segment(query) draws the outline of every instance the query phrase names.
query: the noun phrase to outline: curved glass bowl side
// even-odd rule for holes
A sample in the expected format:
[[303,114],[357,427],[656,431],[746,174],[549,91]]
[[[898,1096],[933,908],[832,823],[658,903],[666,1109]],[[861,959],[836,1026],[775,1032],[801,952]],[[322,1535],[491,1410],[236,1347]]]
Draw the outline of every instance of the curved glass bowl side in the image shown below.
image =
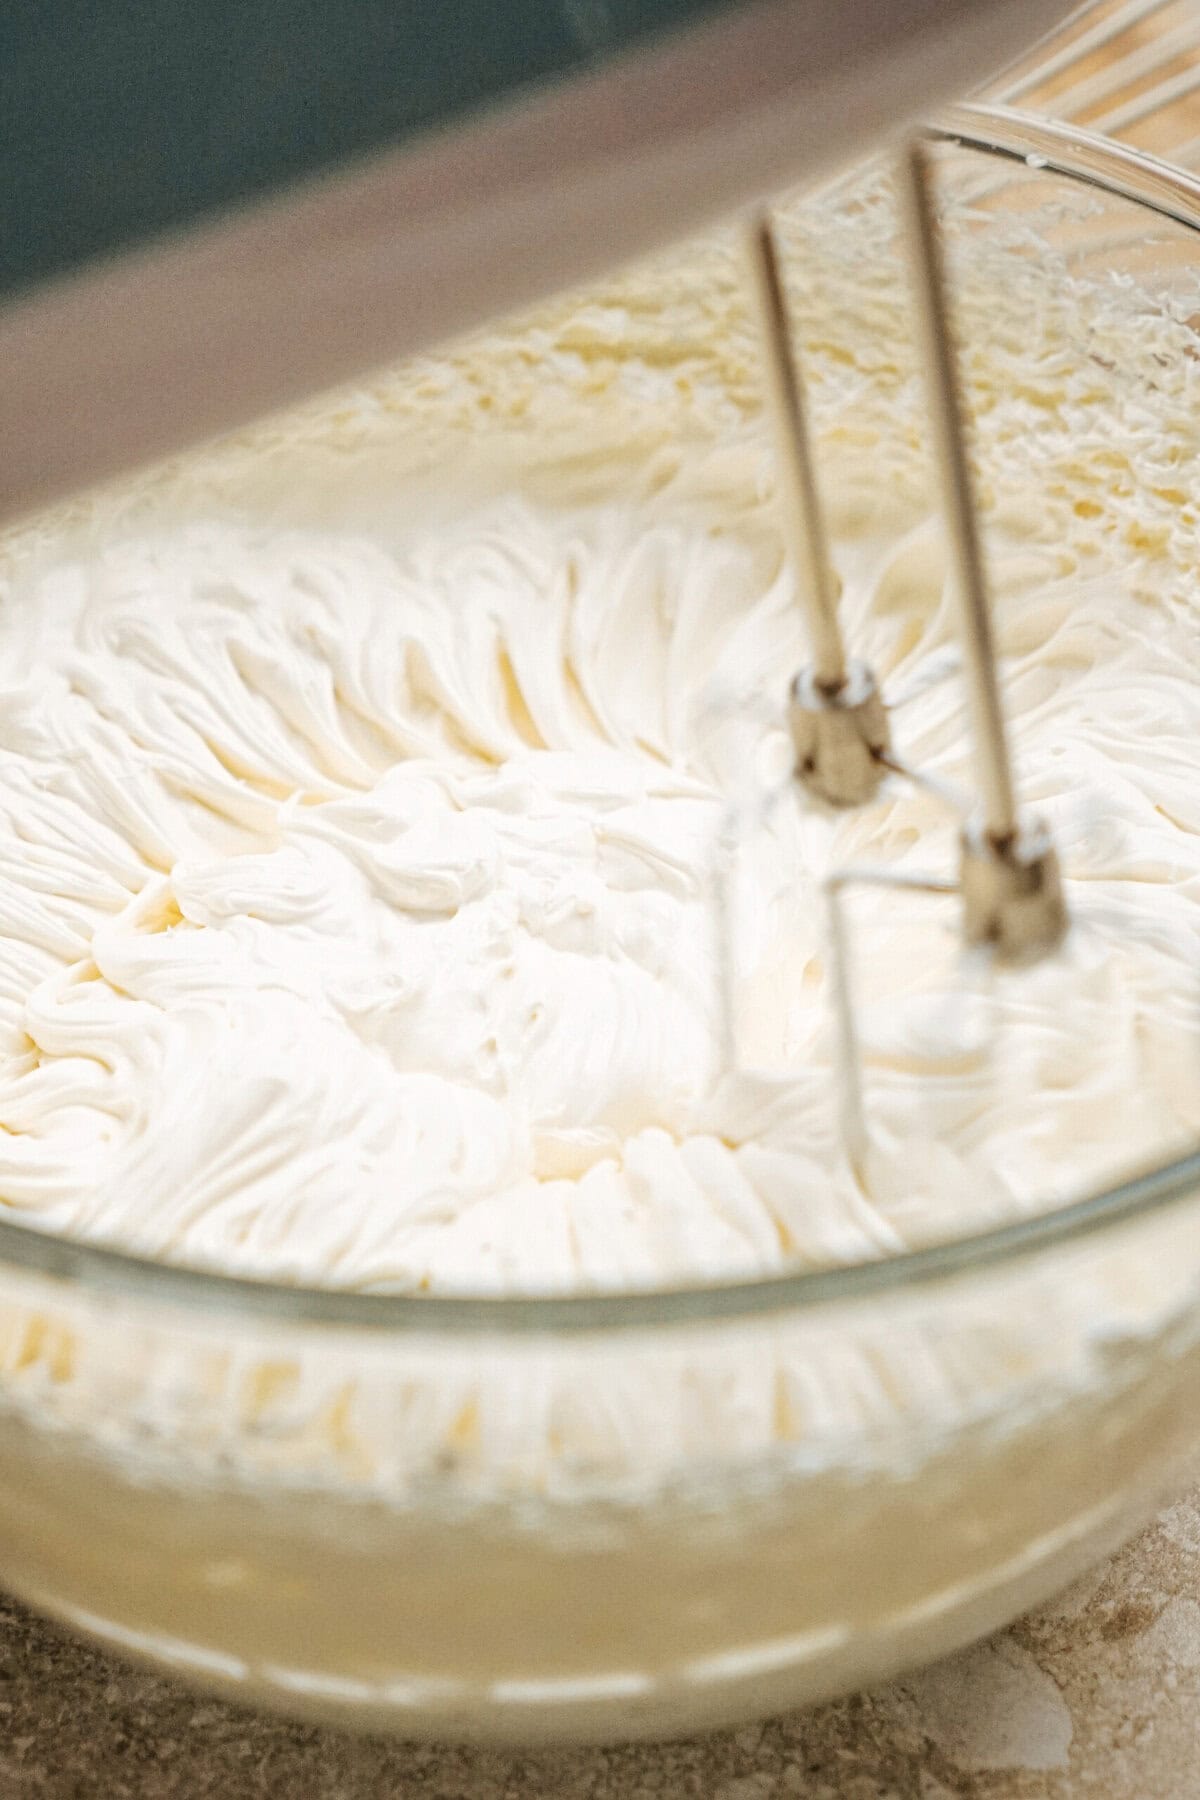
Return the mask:
[[[1127,1218],[1187,1199],[1200,1169],[1200,1148],[1143,1175],[1016,1223],[879,1263],[814,1273],[778,1275],[736,1284],[697,1285],[650,1293],[509,1299],[367,1295],[260,1281],[168,1264],[30,1229],[0,1215],[0,1265],[77,1282],[101,1294],[169,1298],[177,1307],[406,1332],[587,1331],[773,1313],[936,1280],[972,1266],[1008,1260],[1122,1225]],[[998,108],[962,106],[948,112],[932,134],[1036,183],[1051,174],[1137,209],[1142,225],[1116,234],[1103,218],[1088,241],[1129,255],[1156,223],[1200,233],[1200,180],[1146,154],[1088,133]],[[1008,204],[1006,185],[991,183],[991,194],[1001,211]]]
[[[818,1698],[952,1649],[1044,1596],[1131,1529],[1190,1449],[1200,1388],[1200,1152],[1069,1207],[887,1261],[846,1269],[655,1293],[502,1300],[392,1297],[298,1288],[166,1266],[0,1224],[0,1579],[38,1606],[129,1651],[251,1700],[397,1732],[518,1739],[623,1736],[708,1725]],[[945,134],[1025,180],[1028,158],[1176,230],[1200,231],[1200,184],[1054,127],[964,109],[946,122]]]
[[149,1304],[85,1308],[41,1282],[23,1296],[37,1351],[0,1405],[0,1578],[28,1601],[118,1648],[252,1702],[397,1733],[533,1741],[672,1733],[823,1698],[957,1648],[1053,1592],[1138,1525],[1192,1452],[1200,1384],[1200,1193],[1186,1206],[1085,1242],[919,1287],[764,1319],[615,1334],[475,1336],[464,1343],[277,1321],[237,1329]]

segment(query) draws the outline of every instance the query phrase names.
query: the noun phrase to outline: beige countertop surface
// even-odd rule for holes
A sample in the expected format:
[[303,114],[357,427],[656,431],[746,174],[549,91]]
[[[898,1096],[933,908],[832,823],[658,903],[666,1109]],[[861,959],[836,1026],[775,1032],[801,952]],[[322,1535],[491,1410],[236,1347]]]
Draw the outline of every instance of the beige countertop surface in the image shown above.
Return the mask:
[[1200,1487],[1164,1511],[1141,1538],[1047,1606],[996,1638],[901,1682],[821,1708],[744,1729],[660,1745],[524,1755],[396,1744],[294,1725],[209,1700],[94,1651],[0,1597],[0,1800],[352,1800],[793,1800],[1076,1800],[1200,1800]]

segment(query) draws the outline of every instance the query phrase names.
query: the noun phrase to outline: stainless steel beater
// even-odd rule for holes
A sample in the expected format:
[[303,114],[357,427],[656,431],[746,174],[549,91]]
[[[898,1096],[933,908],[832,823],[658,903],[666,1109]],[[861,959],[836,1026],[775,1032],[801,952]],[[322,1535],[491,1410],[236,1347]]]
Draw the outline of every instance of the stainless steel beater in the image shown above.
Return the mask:
[[[969,460],[941,238],[931,192],[931,166],[925,142],[915,136],[900,160],[898,169],[930,421],[960,619],[960,633],[975,751],[978,802],[961,823],[956,878],[854,866],[837,869],[826,879],[833,996],[838,1036],[843,1133],[847,1156],[861,1174],[868,1145],[844,893],[857,884],[961,897],[963,940],[991,952],[1000,963],[1026,963],[1054,951],[1068,928],[1057,855],[1043,826],[1020,815],[999,688],[988,584]],[[795,781],[819,802],[838,808],[870,802],[888,772],[930,783],[893,754],[885,704],[867,664],[848,658],[838,618],[839,581],[831,562],[805,408],[803,380],[789,330],[786,300],[770,217],[759,213],[747,233],[747,262],[758,315],[780,475],[780,497],[813,659],[792,682],[788,713]]]

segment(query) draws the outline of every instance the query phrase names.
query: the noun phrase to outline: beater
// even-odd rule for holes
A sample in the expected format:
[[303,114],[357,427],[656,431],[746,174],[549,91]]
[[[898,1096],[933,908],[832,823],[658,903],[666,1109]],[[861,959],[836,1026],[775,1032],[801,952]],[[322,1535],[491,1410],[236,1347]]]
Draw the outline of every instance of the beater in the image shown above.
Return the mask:
[[[769,213],[761,212],[746,231],[747,266],[756,304],[790,551],[813,658],[791,683],[788,717],[794,781],[820,805],[839,808],[866,804],[889,773],[912,779],[943,797],[961,816],[957,878],[858,866],[835,869],[825,880],[832,1000],[836,1019],[843,1146],[854,1171],[863,1178],[868,1141],[853,994],[852,956],[842,896],[857,884],[961,898],[963,940],[1006,964],[1031,962],[1055,950],[1068,927],[1058,860],[1045,828],[1019,811],[998,681],[989,594],[972,481],[928,149],[916,135],[900,160],[899,174],[931,424],[961,622],[962,654],[970,705],[979,793],[977,811],[895,756],[885,706],[870,668],[847,655],[838,617],[839,582],[830,557],[805,409],[803,378],[791,339],[783,280]],[[716,884],[726,1055],[737,1061],[732,1019],[728,882],[743,810],[735,803],[722,828]]]

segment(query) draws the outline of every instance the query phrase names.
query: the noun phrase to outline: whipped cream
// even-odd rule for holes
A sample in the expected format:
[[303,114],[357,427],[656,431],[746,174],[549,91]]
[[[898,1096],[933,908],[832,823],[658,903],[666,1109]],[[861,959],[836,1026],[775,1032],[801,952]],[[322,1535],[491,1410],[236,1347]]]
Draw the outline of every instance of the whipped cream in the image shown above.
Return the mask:
[[[953,904],[866,890],[850,901],[873,1157],[862,1186],[841,1154],[821,879],[843,864],[953,872],[955,819],[940,800],[898,777],[859,813],[824,815],[789,785],[782,735],[786,684],[806,650],[780,536],[744,321],[726,313],[737,269],[707,246],[707,325],[691,348],[725,383],[723,415],[693,368],[697,435],[678,446],[645,421],[660,371],[639,341],[636,279],[542,327],[541,366],[590,410],[509,459],[450,429],[453,459],[396,483],[396,452],[415,413],[488,382],[498,411],[519,414],[520,340],[499,340],[385,385],[376,450],[347,459],[340,415],[263,445],[243,499],[238,446],[12,555],[0,618],[0,1203],[27,1223],[168,1258],[291,1279],[395,1290],[539,1291],[649,1284],[857,1261],[1045,1206],[1172,1149],[1200,1127],[1193,971],[1200,965],[1200,813],[1191,772],[1200,708],[1191,669],[1195,615],[1177,594],[1182,501],[1130,504],[1110,421],[1126,415],[1168,463],[1181,393],[1128,388],[1142,345],[1107,363],[1100,306],[1083,335],[1041,295],[1038,329],[1024,344],[1008,309],[972,340],[1004,673],[1023,800],[1047,821],[1061,852],[1074,929],[1062,954],[1032,972],[1000,977],[960,953]],[[819,417],[848,637],[880,677],[900,754],[923,771],[969,787],[971,754],[944,553],[911,441],[918,415],[902,311],[885,286],[857,283],[859,318],[830,311],[840,265],[880,223],[871,209],[825,257],[826,302],[806,319],[814,361],[840,373]]]
[[[806,651],[782,539],[738,257],[718,239],[35,524],[0,547],[0,1196],[9,1219],[196,1265],[384,1291],[585,1291],[850,1263],[1036,1211],[1191,1140],[1200,1124],[1195,635],[1200,286],[1079,278],[1047,242],[1111,229],[1079,206],[963,214],[953,247],[1007,704],[1022,802],[1046,820],[1062,856],[1073,929],[1057,957],[1013,975],[962,954],[954,901],[863,889],[848,902],[872,1152],[860,1185],[841,1152],[821,881],[837,866],[953,873],[957,822],[942,800],[898,777],[859,813],[823,815],[788,782],[784,694]],[[5,1583],[94,1633],[244,1693],[409,1730],[677,1730],[830,1694],[993,1629],[1122,1534],[1192,1431],[1197,1311],[1193,1203],[1040,1255],[834,1305],[597,1337],[355,1330],[0,1274],[0,1539]],[[889,195],[868,179],[847,208],[823,200],[781,216],[851,646],[879,675],[900,754],[929,775],[970,788],[970,738]]]

